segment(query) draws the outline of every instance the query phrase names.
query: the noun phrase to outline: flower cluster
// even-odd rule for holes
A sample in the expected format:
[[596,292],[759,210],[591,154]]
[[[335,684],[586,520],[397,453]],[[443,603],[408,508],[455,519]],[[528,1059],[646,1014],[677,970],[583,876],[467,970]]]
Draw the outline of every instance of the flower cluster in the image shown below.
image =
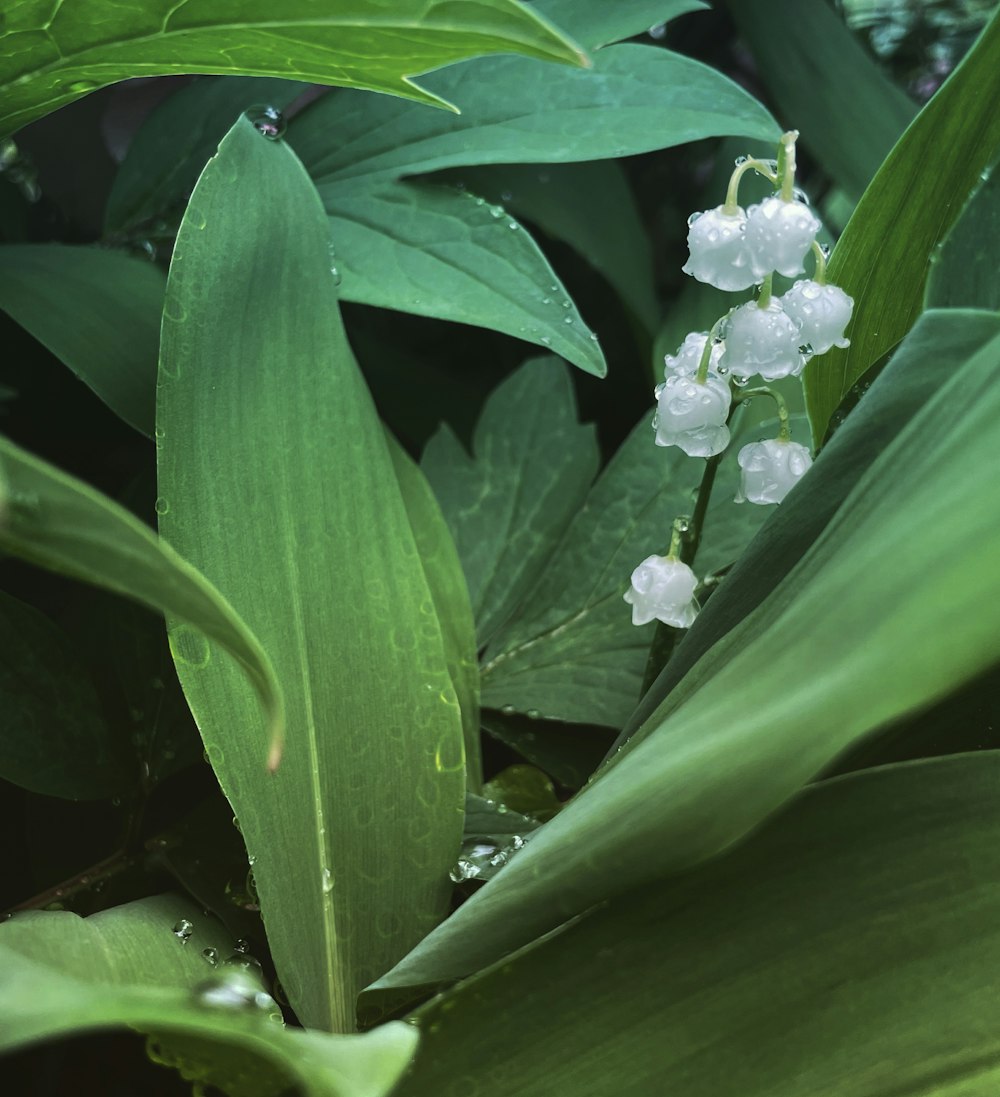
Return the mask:
[[[777,161],[761,161],[745,157],[738,160],[723,204],[689,218],[687,274],[719,289],[735,292],[760,287],[754,298],[733,308],[708,331],[689,333],[675,354],[664,357],[664,381],[656,387],[655,444],[677,447],[689,456],[709,458],[719,455],[729,446],[733,396],[767,395],[776,401],[781,425],[779,437],[744,446],[736,457],[742,475],[735,501],[765,505],[780,503],[812,465],[808,449],[791,440],[787,408],[779,393],[765,387],[739,394],[753,377],[766,382],[800,376],[807,362],[833,348],[850,345],[844,333],[852,315],[853,301],[842,289],[826,282],[826,251],[816,241],[822,225],[795,184],[795,131],[782,135]],[[698,608],[693,596],[697,581],[691,569],[676,556],[676,535],[668,557],[650,556],[635,569],[625,600],[633,606],[633,623],[640,624],[656,619],[679,628],[689,627]],[[738,202],[739,180],[750,169],[767,178],[775,185],[775,193],[745,210]],[[775,274],[797,281],[781,295],[772,292]],[[813,277],[803,277],[808,257],[814,261]]]

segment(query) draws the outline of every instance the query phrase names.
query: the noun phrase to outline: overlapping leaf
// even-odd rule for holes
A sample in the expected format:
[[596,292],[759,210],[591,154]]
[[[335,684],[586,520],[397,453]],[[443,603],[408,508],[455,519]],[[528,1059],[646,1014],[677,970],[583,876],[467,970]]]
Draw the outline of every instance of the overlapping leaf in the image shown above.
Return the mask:
[[345,339],[331,273],[326,217],[308,177],[287,144],[268,140],[241,118],[203,173],[188,206],[174,252],[165,303],[157,413],[161,529],[191,555],[245,613],[268,647],[288,700],[288,750],[281,770],[271,778],[258,767],[245,730],[252,715],[246,690],[206,645],[177,628],[170,635],[179,673],[221,784],[236,813],[250,854],[271,949],[285,990],[302,1022],[314,1027],[352,1029],[355,991],[421,938],[446,910],[450,888],[447,875],[460,843],[465,783],[462,721],[448,666],[450,656],[381,425]]
[[[760,605],[705,654],[599,777],[536,835],[527,848],[384,979],[383,986],[423,985],[473,972],[616,892],[704,861],[744,836],[843,750],[908,712],[947,694],[992,664],[1000,641],[1000,526],[994,508],[981,505],[993,453],[1000,440],[1000,338],[995,338],[965,360],[867,468],[809,550]],[[828,451],[818,460],[816,469],[839,458]],[[932,533],[947,528],[947,547]],[[808,490],[808,476],[791,496]]]
[[585,59],[578,47],[517,0],[427,0],[417,8],[400,0],[349,0],[319,11],[311,0],[287,0],[279,10],[261,0],[235,4],[220,0],[155,0],[127,8],[110,0],[78,0],[66,5],[45,0],[25,0],[7,14],[0,31],[5,49],[0,78],[4,109],[0,117],[0,133],[8,133],[97,88],[125,78],[193,72],[257,76],[275,76],[384,91],[439,105],[448,105],[409,78],[459,59],[494,52],[519,52],[538,58],[581,64]]
[[993,972],[1000,959],[1000,828],[995,808],[1000,756],[991,754],[889,768],[816,786],[745,845],[704,870],[635,891],[450,991],[417,1014],[424,1037],[414,1068],[398,1090],[399,1097],[458,1097],[472,1078],[481,1097],[576,1097],[580,1092],[650,1097],[673,1092],[692,1097],[793,1097],[823,1093],[886,1097],[922,1093],[951,1097],[988,1097],[1000,1082],[1000,1051]]

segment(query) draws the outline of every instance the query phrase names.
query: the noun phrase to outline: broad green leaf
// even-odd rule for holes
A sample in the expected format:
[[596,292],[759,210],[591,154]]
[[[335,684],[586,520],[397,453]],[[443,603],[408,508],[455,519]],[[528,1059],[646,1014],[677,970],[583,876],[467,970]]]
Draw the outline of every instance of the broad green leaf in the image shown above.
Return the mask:
[[421,463],[453,536],[467,581],[480,645],[484,645],[513,613],[546,564],[547,557],[583,501],[599,460],[593,428],[577,423],[572,387],[565,366],[549,357],[526,362],[491,395],[476,427],[471,458],[451,431],[443,426],[428,444]]
[[164,274],[151,263],[113,251],[96,248],[47,244],[0,245],[0,306],[59,358],[120,417],[147,436],[152,436],[156,364],[164,286]]
[[478,1097],[576,1097],[581,1093],[635,1097],[800,1097],[811,1095],[991,1097],[1000,1082],[995,970],[1000,958],[1000,828],[996,811],[1000,756],[991,754],[894,767],[816,786],[741,848],[681,881],[664,881],[627,895],[448,992],[416,1014],[423,1038],[415,1066],[396,1092],[397,1097],[456,1097],[473,1078]]
[[[427,982],[426,968],[450,979],[476,970],[612,895],[708,859],[743,837],[848,747],[890,723],[948,694],[993,664],[1000,641],[1000,527],[994,507],[982,505],[1000,435],[1000,337],[996,337],[958,368],[867,468],[810,549],[764,601],[706,653],[592,783],[546,825],[490,885],[478,892],[386,978],[395,985]],[[808,477],[792,494],[808,491]]]
[[[406,1068],[419,1036],[412,1026],[393,1023],[365,1036],[331,1036],[282,1026],[275,1002],[247,976],[222,964],[215,968],[202,954],[207,948],[224,957],[233,947],[224,929],[188,901],[172,896],[160,896],[108,910],[84,919],[68,912],[31,912],[0,925],[0,1003],[6,1020],[0,1034],[0,1051],[12,1051],[42,1041],[111,1028],[156,1032],[157,1042],[185,1067],[189,1080],[222,1085],[230,1092],[245,1092],[252,1076],[256,1094],[280,1094],[293,1084],[309,1097],[384,1097]],[[187,939],[174,934],[184,919],[192,929]]]
[[856,198],[862,194],[899,137],[918,111],[916,105],[886,77],[826,0],[729,0],[726,6],[755,58],[761,79],[775,101],[784,124],[801,132],[801,141],[831,176]]
[[467,788],[474,793],[482,784],[482,768],[479,711],[479,674],[475,627],[466,581],[455,545],[429,482],[420,468],[391,436],[387,434],[391,459],[418,553],[442,633],[448,670],[461,711],[465,749]]
[[261,0],[186,0],[147,0],[141,6],[124,7],[113,0],[79,0],[54,7],[48,0],[23,0],[5,16],[0,35],[5,48],[0,77],[4,108],[0,116],[0,135],[8,133],[96,89],[126,78],[195,72],[247,76],[274,76],[381,91],[443,106],[451,106],[409,78],[466,57],[498,52],[518,52],[537,58],[582,64],[586,59],[577,46],[517,0],[427,0],[416,8],[403,0],[342,0],[335,7],[318,10],[313,0],[287,0],[279,10]]
[[540,719],[517,714],[487,710],[482,713],[483,730],[491,736],[542,770],[567,789],[580,789],[597,769],[614,744],[615,734],[610,728],[593,725],[569,724],[561,721]]
[[95,688],[68,637],[43,614],[31,606],[0,592],[0,710],[3,714],[3,733],[0,737],[0,777],[41,794],[77,800],[106,799],[127,790],[133,780],[125,744],[115,736],[104,717]]
[[327,186],[342,187],[347,180],[366,190],[372,182],[450,167],[487,163],[544,163],[614,158],[677,145],[711,136],[735,135],[775,142],[780,131],[764,107],[730,80],[700,63],[653,46],[626,44],[600,51],[588,71],[575,71],[514,59],[489,59],[451,67],[428,78],[427,86],[462,103],[461,116],[420,110],[400,100],[378,99],[348,91],[325,95],[292,121],[288,136],[324,195]]
[[300,82],[274,78],[237,77],[201,78],[175,92],[150,113],[138,130],[115,177],[105,212],[105,233],[127,232],[158,216],[183,206],[201,171],[235,120],[249,107],[266,105],[282,110],[308,86]]
[[638,35],[655,25],[661,25],[684,14],[706,9],[709,5],[698,0],[630,0],[626,3],[603,0],[534,0],[533,6],[559,26],[565,28],[584,48],[595,49]]
[[450,869],[460,842],[465,787],[462,718],[448,671],[447,649],[380,422],[343,334],[330,265],[327,219],[311,182],[287,144],[267,139],[241,118],[206,167],[186,210],[171,264],[164,314],[157,413],[161,529],[211,576],[250,620],[271,654],[288,703],[288,752],[281,770],[273,777],[260,771],[245,730],[252,711],[246,688],[210,650],[179,628],[170,633],[175,661],[217,774],[243,828],[278,975],[299,1018],[312,1028],[353,1028],[355,992],[424,935],[448,908]]
[[932,256],[932,263],[925,294],[925,308],[965,307],[1000,310],[1000,280],[996,259],[1000,246],[1000,170],[994,164],[986,178],[974,191],[957,221]]
[[[182,621],[193,643],[205,644],[207,636],[232,656],[263,708],[270,729],[270,764],[277,765],[284,733],[284,701],[269,658],[241,617],[205,576],[134,516],[101,493],[37,459],[0,436],[0,551],[130,598]],[[262,772],[264,749],[258,735],[247,735],[247,748]],[[247,719],[247,728],[260,723],[255,712]]]
[[570,164],[528,165],[508,164],[477,168],[455,169],[454,177],[491,203],[500,203],[517,216],[529,219],[549,236],[569,244],[609,281],[626,305],[638,317],[648,332],[654,331],[660,314],[654,286],[652,254],[647,230],[640,217],[626,175],[619,164],[611,160]]
[[487,327],[548,348],[588,372],[603,377],[607,368],[599,345],[531,236],[499,206],[490,205],[471,194],[436,185],[413,183],[384,183],[370,190],[326,188],[323,201],[331,219],[330,230],[336,245],[335,263],[342,276],[341,296],[348,300]]
[[1000,13],[993,18],[973,48],[900,139],[866,191],[835,249],[828,268],[829,279],[855,298],[854,316],[848,332],[852,344],[845,351],[837,348],[808,364],[803,378],[814,439],[820,442],[840,401],[859,377],[906,334],[921,310],[931,256],[961,212],[964,201],[1000,149],[1000,114],[991,106],[1000,94]]

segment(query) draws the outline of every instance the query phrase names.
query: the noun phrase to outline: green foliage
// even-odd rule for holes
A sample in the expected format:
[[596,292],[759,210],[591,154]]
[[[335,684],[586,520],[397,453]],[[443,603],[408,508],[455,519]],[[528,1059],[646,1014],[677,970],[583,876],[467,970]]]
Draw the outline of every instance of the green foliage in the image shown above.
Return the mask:
[[[7,128],[53,113],[0,147],[0,791],[7,857],[0,887],[0,1048],[5,1088],[123,1094],[147,1088],[246,1097],[424,1097],[515,1094],[991,1097],[996,1087],[996,769],[1000,762],[1000,528],[989,484],[1000,435],[1000,317],[996,275],[997,21],[925,108],[909,100],[911,46],[866,52],[838,7],[817,0],[714,6],[691,0],[369,0],[272,8],[210,0],[167,6],[24,2],[0,17]],[[737,384],[754,350],[698,391],[700,343],[686,345],[682,377],[649,396],[688,333],[705,335],[702,367],[717,366],[708,330],[746,299],[684,277],[688,212],[718,207],[740,156],[745,208],[769,194],[778,130],[771,111],[802,138],[782,137],[783,195],[804,187],[835,249],[826,274],[855,298],[850,343],[761,389]],[[757,474],[746,455],[775,454],[778,489],[811,430],[823,449],[778,505],[733,504]],[[733,282],[713,215],[690,233],[700,277]],[[789,367],[828,340],[794,315],[798,288],[785,300]],[[182,80],[132,82],[55,111],[97,87],[159,71]],[[956,61],[958,37],[942,30],[934,77]],[[738,360],[738,323],[713,329]],[[149,1060],[104,1051],[105,1031]],[[781,301],[790,283],[778,275],[760,291]],[[824,280],[819,248],[802,273]]]

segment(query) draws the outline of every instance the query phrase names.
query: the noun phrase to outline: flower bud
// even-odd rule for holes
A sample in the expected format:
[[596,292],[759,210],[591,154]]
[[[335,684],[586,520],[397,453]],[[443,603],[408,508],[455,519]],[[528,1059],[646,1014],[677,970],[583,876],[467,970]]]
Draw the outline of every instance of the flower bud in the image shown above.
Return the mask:
[[[667,378],[673,374],[693,377],[697,372],[706,342],[709,337],[708,332],[688,333],[675,355],[667,355],[664,359],[664,377]],[[724,349],[724,345],[720,342],[713,345],[709,362],[711,370],[715,371]]]
[[798,323],[785,314],[778,299],[772,299],[766,308],[760,308],[757,303],[752,301],[734,310],[729,318],[721,364],[735,378],[748,378],[758,373],[766,382],[800,374],[807,360],[799,348],[803,341]]
[[688,244],[690,256],[681,270],[700,281],[728,291],[744,290],[755,284],[756,279],[751,268],[745,242],[746,213],[740,207],[732,214],[726,212],[722,205],[712,210],[695,214],[689,220]]
[[807,343],[815,355],[823,354],[834,346],[845,348],[851,342],[844,337],[844,331],[851,318],[854,301],[841,288],[833,285],[823,285],[811,280],[799,280],[779,299],[785,314],[800,324],[800,337],[803,343]]
[[797,200],[786,202],[778,196],[772,196],[753,206],[747,212],[745,243],[755,281],[759,281],[773,271],[789,277],[804,273],[803,261],[821,227],[821,223],[805,203]]
[[630,590],[625,593],[624,600],[632,606],[632,624],[645,625],[655,619],[676,628],[689,628],[700,609],[693,595],[697,585],[697,578],[688,566],[676,558],[650,555],[632,573]]
[[679,446],[688,456],[709,457],[722,452],[728,444],[730,435],[726,423],[731,403],[731,393],[727,382],[717,375],[710,373],[704,383],[685,376],[672,374],[657,388],[658,408],[654,424],[656,430],[655,443],[661,446]]
[[741,485],[735,497],[736,503],[749,502],[762,505],[780,503],[813,463],[807,448],[795,442],[773,439],[744,446],[740,451],[737,458],[741,471]]

